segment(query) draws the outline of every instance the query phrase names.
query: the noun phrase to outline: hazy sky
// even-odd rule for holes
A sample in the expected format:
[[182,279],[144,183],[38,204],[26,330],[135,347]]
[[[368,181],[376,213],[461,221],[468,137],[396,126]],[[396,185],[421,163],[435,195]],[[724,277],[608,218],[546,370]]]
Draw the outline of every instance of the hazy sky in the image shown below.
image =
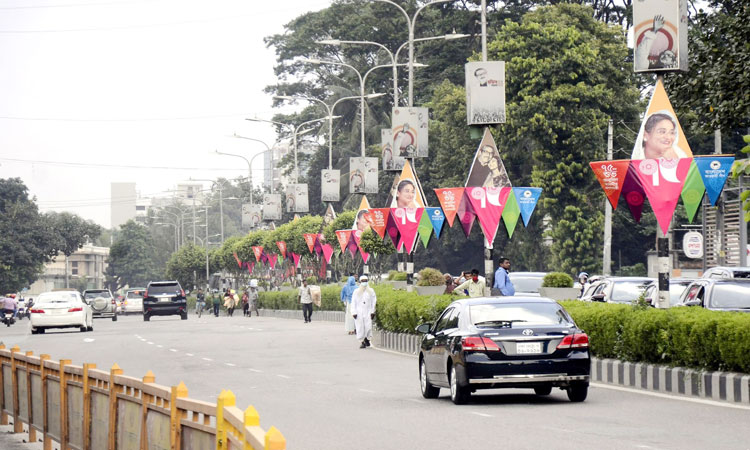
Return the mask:
[[[22,177],[42,210],[71,211],[107,227],[110,223],[110,182],[136,182],[139,193],[145,197],[169,195],[166,191],[187,178],[245,177],[248,166],[242,159],[212,154],[215,149],[250,156],[265,149],[261,144],[228,137],[234,132],[273,143],[276,135],[270,126],[244,121],[245,117],[271,118],[271,98],[261,90],[275,81],[273,49],[266,49],[262,37],[283,32],[283,25],[304,12],[328,7],[330,0],[283,0],[279,1],[237,0],[3,0],[0,4],[0,178]],[[257,185],[262,178],[262,156],[255,160],[254,178]]]

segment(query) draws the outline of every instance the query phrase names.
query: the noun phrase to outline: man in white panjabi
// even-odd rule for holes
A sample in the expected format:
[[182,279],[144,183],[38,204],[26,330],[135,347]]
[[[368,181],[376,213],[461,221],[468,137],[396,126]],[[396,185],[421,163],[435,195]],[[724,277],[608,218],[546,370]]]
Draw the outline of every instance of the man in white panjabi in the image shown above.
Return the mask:
[[368,276],[363,274],[360,278],[360,284],[352,295],[351,312],[355,322],[356,334],[357,338],[361,343],[360,348],[365,348],[371,345],[369,340],[372,336],[372,320],[374,319],[376,307],[376,295],[373,289],[368,286]]

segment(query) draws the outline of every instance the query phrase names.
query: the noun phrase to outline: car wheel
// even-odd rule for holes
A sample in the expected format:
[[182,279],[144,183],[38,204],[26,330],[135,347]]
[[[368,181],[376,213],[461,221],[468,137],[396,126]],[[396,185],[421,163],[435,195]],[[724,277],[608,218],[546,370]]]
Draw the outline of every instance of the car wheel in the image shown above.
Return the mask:
[[113,315],[112,319],[113,323],[115,321],[117,321],[117,315],[115,315],[117,314]]
[[465,387],[460,386],[457,379],[457,374],[456,370],[455,365],[451,365],[450,381],[451,399],[455,405],[459,405],[463,404],[467,402],[470,396],[470,391]]
[[420,382],[421,392],[424,398],[438,398],[440,389],[430,384],[427,376],[426,365],[423,359],[420,363]]
[[31,328],[31,334],[37,334],[40,332],[35,328]]
[[552,386],[544,386],[540,387],[535,387],[534,390],[536,395],[545,396],[550,394],[552,390]]
[[43,334],[45,333],[45,329],[43,328],[38,328],[37,331],[38,334]]
[[144,314],[143,319],[144,317],[144,321],[148,321],[150,320],[150,316],[148,314]]
[[588,383],[572,383],[567,389],[567,396],[571,402],[582,402],[586,399],[587,395],[588,387]]
[[188,319],[188,315],[187,312],[184,312],[180,314],[181,318],[181,320],[186,320]]

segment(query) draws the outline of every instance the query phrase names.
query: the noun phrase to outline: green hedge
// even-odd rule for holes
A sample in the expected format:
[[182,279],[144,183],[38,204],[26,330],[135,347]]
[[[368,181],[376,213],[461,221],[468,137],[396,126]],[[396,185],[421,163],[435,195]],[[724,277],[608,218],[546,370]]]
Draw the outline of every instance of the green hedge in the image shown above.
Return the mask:
[[636,362],[655,363],[712,370],[722,370],[750,373],[750,314],[711,311],[700,308],[673,308],[666,310],[637,308],[627,305],[573,301],[563,301],[563,305],[571,314],[579,327],[590,336],[591,353],[599,357],[612,358]]
[[[259,294],[259,308],[287,310],[297,310],[302,308],[298,300],[298,292],[296,288],[291,290],[266,292],[262,291]],[[342,311],[346,309],[340,298],[341,285],[326,285],[321,287],[321,310],[336,311]]]

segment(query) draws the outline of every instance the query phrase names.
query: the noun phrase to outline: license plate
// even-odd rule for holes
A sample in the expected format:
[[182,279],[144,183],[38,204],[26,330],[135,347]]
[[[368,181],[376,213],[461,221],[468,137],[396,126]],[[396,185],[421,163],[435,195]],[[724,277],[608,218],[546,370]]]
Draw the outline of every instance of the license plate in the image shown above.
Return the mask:
[[542,346],[540,342],[536,342],[524,343],[520,342],[516,344],[516,354],[533,354],[542,352]]
[[161,298],[160,297],[159,302],[169,302],[171,301],[171,297],[167,297],[165,298]]

